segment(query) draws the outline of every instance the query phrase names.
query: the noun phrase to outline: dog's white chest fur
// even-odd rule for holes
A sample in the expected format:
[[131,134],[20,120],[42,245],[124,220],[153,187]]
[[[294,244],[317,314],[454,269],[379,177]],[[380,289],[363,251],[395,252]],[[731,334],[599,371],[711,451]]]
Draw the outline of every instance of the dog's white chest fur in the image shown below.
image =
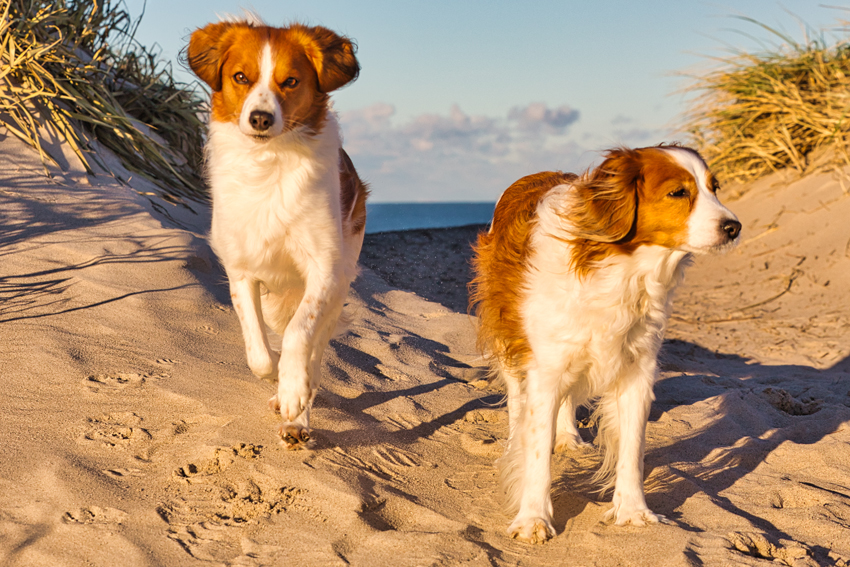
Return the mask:
[[[687,253],[654,246],[640,247],[634,254],[614,256],[607,259],[588,278],[577,278],[573,273],[565,273],[562,258],[570,255],[569,245],[544,234],[538,234],[527,283],[527,293],[523,311],[526,315],[527,334],[533,344],[546,344],[552,339],[563,348],[562,359],[570,361],[572,376],[583,376],[592,394],[605,390],[616,376],[660,347],[672,301],[672,293],[681,281],[684,269],[688,264]],[[536,336],[546,335],[550,340],[536,340]]]
[[235,125],[228,123],[212,123],[208,151],[209,173],[213,199],[213,215],[211,233],[211,245],[229,272],[249,273],[269,287],[294,283],[277,280],[297,278],[304,265],[301,257],[308,250],[339,250],[341,237],[338,156],[341,143],[336,118],[330,113],[321,133],[308,141],[294,133],[259,142],[241,133]]

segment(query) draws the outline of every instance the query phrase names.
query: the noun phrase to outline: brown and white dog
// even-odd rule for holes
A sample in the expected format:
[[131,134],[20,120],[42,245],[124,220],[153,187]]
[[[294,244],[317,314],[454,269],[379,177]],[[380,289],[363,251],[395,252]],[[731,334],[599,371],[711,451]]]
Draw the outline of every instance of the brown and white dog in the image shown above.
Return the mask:
[[597,479],[614,488],[613,506],[606,516],[617,525],[655,523],[664,519],[647,508],[643,487],[643,467],[646,425],[657,373],[656,360],[671,308],[672,296],[693,253],[719,252],[734,246],[742,225],[716,198],[718,184],[698,152],[678,145],[608,151],[601,166],[580,176],[558,172],[545,172],[522,178],[505,191],[498,202],[489,232],[480,234],[475,252],[472,302],[478,311],[480,343],[508,387],[509,442],[498,464],[509,510],[516,515],[507,532],[514,538],[540,543],[555,535],[552,520],[550,453],[584,444],[575,425],[575,407],[597,398],[598,444],[607,451]]
[[[255,21],[236,21],[211,24],[192,33],[187,56],[192,70],[212,89],[211,112],[206,153],[207,171],[213,202],[210,242],[228,274],[233,304],[241,324],[249,367],[256,376],[278,379],[278,392],[269,402],[282,416],[280,436],[289,448],[304,446],[310,439],[309,416],[320,378],[322,353],[336,328],[350,284],[357,274],[357,261],[364,238],[367,190],[341,146],[339,123],[331,107],[328,94],[357,78],[359,67],[352,42],[327,29],[296,24],[286,28],[269,27]],[[280,354],[270,348],[265,324],[283,337]]]

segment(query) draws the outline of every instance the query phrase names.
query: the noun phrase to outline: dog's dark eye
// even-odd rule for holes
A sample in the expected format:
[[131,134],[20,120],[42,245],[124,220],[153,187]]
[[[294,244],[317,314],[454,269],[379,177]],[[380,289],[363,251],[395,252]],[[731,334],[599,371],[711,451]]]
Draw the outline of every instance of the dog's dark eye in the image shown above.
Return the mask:
[[684,188],[680,188],[676,190],[669,193],[668,192],[668,196],[676,198],[679,198],[688,197],[689,195],[688,191]]
[[233,77],[234,81],[238,84],[248,84],[248,79],[246,75],[242,72],[237,72]]
[[293,77],[288,77],[281,85],[282,87],[287,88],[293,88],[299,84],[299,80]]
[[711,187],[711,189],[713,193],[717,193],[720,189],[720,186],[718,182],[714,182]]

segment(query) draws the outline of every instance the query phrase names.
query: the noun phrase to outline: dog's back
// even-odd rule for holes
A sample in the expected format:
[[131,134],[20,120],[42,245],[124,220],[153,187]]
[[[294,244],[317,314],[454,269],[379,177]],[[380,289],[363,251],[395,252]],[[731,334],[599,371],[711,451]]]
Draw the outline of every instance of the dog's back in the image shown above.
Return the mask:
[[530,238],[537,221],[537,208],[541,200],[553,187],[573,181],[577,175],[559,172],[543,172],[521,178],[509,187],[501,196],[496,206],[490,230],[479,235],[473,259],[474,278],[470,285],[470,300],[478,320],[479,348],[501,360],[504,365],[520,365],[525,363],[530,352],[525,334],[513,323],[521,320],[520,305],[527,260],[531,250]]

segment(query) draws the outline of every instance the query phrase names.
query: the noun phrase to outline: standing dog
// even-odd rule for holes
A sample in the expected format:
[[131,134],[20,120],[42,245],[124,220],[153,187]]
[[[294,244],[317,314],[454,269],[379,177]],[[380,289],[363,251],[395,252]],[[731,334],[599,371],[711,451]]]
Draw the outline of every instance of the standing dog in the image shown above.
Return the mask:
[[[323,351],[335,330],[350,285],[357,273],[357,261],[364,238],[367,190],[342,147],[338,121],[331,107],[328,94],[355,79],[360,71],[352,42],[325,28],[296,25],[275,29],[253,21],[213,23],[192,33],[187,56],[192,70],[212,89],[211,112],[206,157],[213,204],[211,242],[228,275],[233,304],[240,321],[250,369],[258,377],[278,379],[278,391],[269,404],[283,416],[279,435],[290,449],[304,445],[310,440],[309,415],[319,381]],[[283,337],[280,354],[270,348],[265,324]]]
[[480,343],[508,387],[509,440],[500,464],[502,484],[510,510],[517,514],[507,531],[513,538],[540,543],[555,535],[552,520],[550,453],[583,443],[574,422],[576,406],[598,398],[599,444],[607,451],[597,478],[614,489],[613,506],[606,516],[617,525],[655,523],[663,519],[647,508],[643,488],[645,431],[657,373],[656,360],[671,308],[672,296],[693,253],[720,252],[733,246],[742,228],[735,216],[716,199],[717,182],[696,150],[675,146],[609,150],[601,166],[580,176],[556,172],[539,173],[518,180],[499,198],[490,231],[480,235],[475,251],[472,301],[478,311]]

